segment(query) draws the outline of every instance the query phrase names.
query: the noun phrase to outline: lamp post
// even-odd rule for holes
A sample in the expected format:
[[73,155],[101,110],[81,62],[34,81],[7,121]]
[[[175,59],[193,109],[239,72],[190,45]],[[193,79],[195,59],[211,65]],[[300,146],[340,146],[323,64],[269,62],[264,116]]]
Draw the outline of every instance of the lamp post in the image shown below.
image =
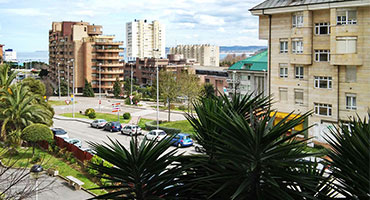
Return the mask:
[[72,83],[73,81],[72,86],[72,115],[74,119],[75,115],[75,102],[74,104],[75,100],[75,74],[74,61],[75,60],[71,59],[72,65],[72,71],[73,69],[72,76],[72,81],[73,79]]
[[99,112],[101,112],[101,67],[102,63],[99,63]]
[[[156,79],[157,85],[157,131],[159,128],[159,73],[158,64],[155,62],[157,61],[155,55],[154,57],[154,63],[156,67],[156,77],[157,81]],[[153,55],[155,51],[156,53],[159,52],[159,49],[153,49]]]
[[233,71],[233,86],[234,96],[236,93],[236,87],[235,82],[236,80],[235,79],[236,71]]
[[67,61],[67,78],[68,76],[67,80],[68,84],[67,85],[67,95],[69,99],[70,97],[70,93],[69,89],[70,85],[70,81],[69,66],[69,62],[71,61]]
[[61,94],[60,81],[60,72],[59,67],[60,63],[58,61],[57,65],[58,67],[57,71],[58,69],[58,86],[59,100],[61,98]]
[[131,76],[130,80],[131,84],[130,89],[130,103],[132,106],[133,102],[132,99],[133,85],[133,65],[131,64],[130,63],[131,67]]
[[39,179],[40,175],[40,174],[43,170],[43,167],[40,165],[33,165],[30,170],[31,177],[35,179],[35,188],[36,186],[35,192],[35,196],[36,200],[38,200],[38,187],[37,183],[38,185],[37,180]]

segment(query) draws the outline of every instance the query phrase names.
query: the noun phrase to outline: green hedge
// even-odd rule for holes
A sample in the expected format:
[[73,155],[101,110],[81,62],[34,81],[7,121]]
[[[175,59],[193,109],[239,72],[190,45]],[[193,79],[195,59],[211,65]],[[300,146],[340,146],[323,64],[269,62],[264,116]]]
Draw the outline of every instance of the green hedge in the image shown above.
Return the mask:
[[[167,134],[172,135],[178,133],[182,132],[181,131],[180,129],[165,127],[158,126],[160,127],[158,128],[166,132]],[[145,129],[151,131],[149,130],[153,130],[157,129],[156,122],[157,121],[151,121],[146,123],[145,124]],[[160,122],[161,124],[161,121]]]

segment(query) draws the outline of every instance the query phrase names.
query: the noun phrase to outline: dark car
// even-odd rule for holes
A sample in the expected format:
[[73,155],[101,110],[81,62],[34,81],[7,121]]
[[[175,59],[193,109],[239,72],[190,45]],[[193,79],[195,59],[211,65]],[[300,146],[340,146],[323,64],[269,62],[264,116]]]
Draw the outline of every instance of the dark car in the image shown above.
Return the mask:
[[60,128],[52,128],[51,131],[53,132],[54,136],[56,136],[64,139],[69,138],[69,137],[67,133],[64,129]]
[[173,146],[181,147],[192,146],[193,144],[193,140],[191,139],[189,134],[183,133],[179,133],[177,134],[172,138],[171,142]]
[[104,130],[109,130],[107,131],[114,132],[121,131],[122,127],[123,126],[119,123],[121,122],[109,122],[104,126]]

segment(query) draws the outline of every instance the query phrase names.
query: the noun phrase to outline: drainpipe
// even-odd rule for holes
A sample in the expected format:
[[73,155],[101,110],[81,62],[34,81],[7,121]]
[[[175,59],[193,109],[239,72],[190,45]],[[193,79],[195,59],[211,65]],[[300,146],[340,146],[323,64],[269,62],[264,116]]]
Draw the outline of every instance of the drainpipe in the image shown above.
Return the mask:
[[268,37],[268,87],[269,85],[268,92],[270,96],[271,94],[271,25],[272,15],[268,14],[266,14],[265,15],[264,10],[262,10],[262,15],[270,17],[269,18],[269,28],[268,32],[269,30]]

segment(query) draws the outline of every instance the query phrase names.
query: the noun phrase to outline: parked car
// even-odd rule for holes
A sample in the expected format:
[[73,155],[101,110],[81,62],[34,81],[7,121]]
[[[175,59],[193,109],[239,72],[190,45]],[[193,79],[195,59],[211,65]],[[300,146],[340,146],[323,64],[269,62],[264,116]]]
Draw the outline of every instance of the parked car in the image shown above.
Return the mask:
[[193,141],[190,136],[189,134],[183,133],[179,133],[175,135],[174,136],[171,141],[171,142],[173,146],[182,147],[191,146],[193,145]]
[[130,135],[134,135],[136,134],[141,135],[142,133],[142,131],[140,127],[136,125],[127,125],[123,127],[121,131],[122,134],[126,134],[132,136]]
[[104,126],[104,130],[109,130],[107,131],[114,132],[121,131],[122,127],[123,126],[119,123],[121,122],[109,122]]
[[83,147],[82,146],[82,143],[79,139],[75,138],[68,138],[63,140],[65,140],[65,141],[78,147],[79,148]]
[[53,132],[54,136],[59,137],[65,139],[69,138],[69,137],[67,133],[64,129],[60,128],[52,128],[51,131]]
[[92,149],[88,147],[86,148],[80,148],[81,150],[89,153],[93,155],[97,154],[95,153],[97,152]]
[[198,144],[195,144],[194,147],[195,147],[195,151],[200,153],[204,153],[205,151],[204,147]]
[[162,130],[156,129],[158,130],[152,130],[145,135],[145,138],[149,140],[153,140],[157,139],[159,141],[163,139],[168,135]]
[[96,119],[98,120],[93,120],[95,121],[91,122],[91,125],[90,123],[91,127],[100,128],[104,128],[105,124],[106,126],[107,121],[104,119]]

